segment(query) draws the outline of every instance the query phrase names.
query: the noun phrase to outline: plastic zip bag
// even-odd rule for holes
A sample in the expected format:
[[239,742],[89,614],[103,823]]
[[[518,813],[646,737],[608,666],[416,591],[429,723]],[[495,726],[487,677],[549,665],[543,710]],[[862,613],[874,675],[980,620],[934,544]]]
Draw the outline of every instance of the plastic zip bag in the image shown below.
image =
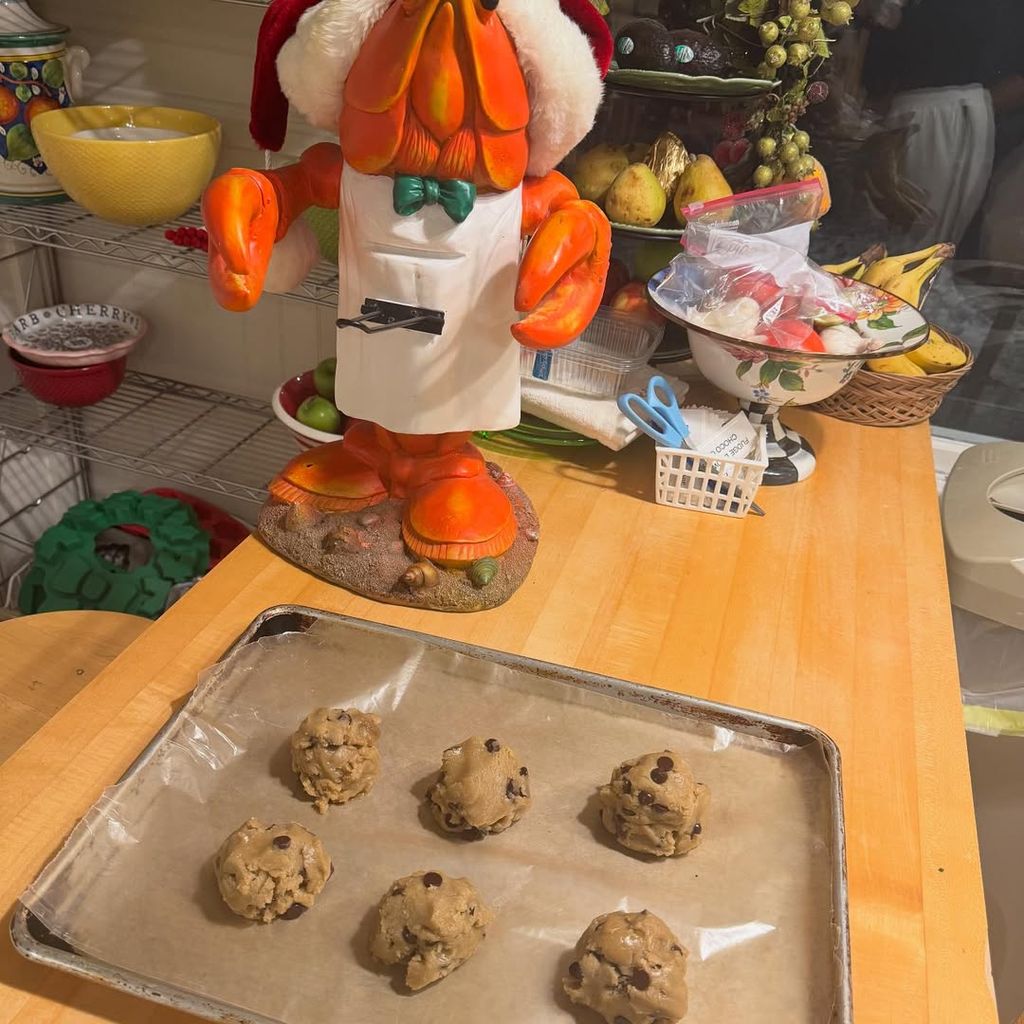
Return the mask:
[[785,184],[760,190],[746,192],[708,202],[696,202],[683,210],[688,229],[691,224],[746,235],[755,235],[796,251],[804,256],[808,253],[811,229],[818,218],[824,193],[819,181],[813,178],[806,181]]

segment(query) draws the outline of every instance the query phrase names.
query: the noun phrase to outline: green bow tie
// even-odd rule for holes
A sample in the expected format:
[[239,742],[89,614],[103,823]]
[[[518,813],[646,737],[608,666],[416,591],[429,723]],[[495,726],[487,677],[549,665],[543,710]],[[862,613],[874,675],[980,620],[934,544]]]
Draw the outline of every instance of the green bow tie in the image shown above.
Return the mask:
[[394,178],[393,201],[395,212],[402,216],[409,216],[417,212],[425,205],[440,204],[453,221],[460,223],[466,219],[473,208],[476,197],[476,185],[457,179],[442,181],[429,177],[398,174]]

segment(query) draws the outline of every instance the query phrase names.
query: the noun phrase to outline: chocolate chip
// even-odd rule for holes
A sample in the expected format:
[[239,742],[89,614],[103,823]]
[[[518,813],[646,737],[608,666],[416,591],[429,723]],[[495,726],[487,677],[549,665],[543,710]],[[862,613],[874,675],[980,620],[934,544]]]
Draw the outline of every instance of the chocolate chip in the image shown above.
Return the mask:
[[583,976],[582,968],[579,962],[575,961],[569,964],[568,971],[569,975],[575,979],[581,980]]
[[494,753],[498,752],[500,749],[500,743],[494,738],[490,738],[485,741],[485,747],[489,752]]
[[300,873],[301,883],[303,887],[308,886],[309,880],[309,876],[307,871],[305,867],[300,869]]
[[291,907],[281,915],[284,920],[293,920],[301,916],[308,908],[300,903],[293,903]]
[[274,847],[282,850],[290,848],[291,843],[291,838],[286,835],[281,835],[275,837],[272,841]]
[[659,813],[666,813],[669,809],[665,804],[655,803],[651,806],[653,811]]
[[691,832],[691,836],[696,836],[702,834],[702,827],[700,823],[696,823],[693,828]]
[[516,796],[516,790],[514,782],[512,779],[508,779],[506,787],[506,797],[511,800]]
[[658,768],[664,771],[671,771],[674,767],[674,762],[672,758],[663,756],[658,758],[657,763]]
[[624,779],[622,785],[623,793],[627,794],[631,794],[633,788],[631,783],[628,779]]
[[410,931],[408,927],[403,927],[402,934],[403,939],[409,944],[415,944],[416,940],[416,936]]
[[423,883],[426,888],[437,887],[441,886],[443,881],[442,876],[436,872],[427,872],[422,879]]
[[649,805],[653,803],[655,798],[650,792],[641,790],[638,794],[638,800],[641,805]]
[[519,775],[525,777],[529,774],[527,766],[522,766],[519,770]]
[[640,968],[635,968],[632,974],[630,981],[633,987],[640,991],[644,991],[649,987],[651,980],[650,975],[644,970]]
[[656,783],[660,785],[666,782],[668,777],[667,772],[662,770],[659,768],[655,768],[650,771],[650,778]]

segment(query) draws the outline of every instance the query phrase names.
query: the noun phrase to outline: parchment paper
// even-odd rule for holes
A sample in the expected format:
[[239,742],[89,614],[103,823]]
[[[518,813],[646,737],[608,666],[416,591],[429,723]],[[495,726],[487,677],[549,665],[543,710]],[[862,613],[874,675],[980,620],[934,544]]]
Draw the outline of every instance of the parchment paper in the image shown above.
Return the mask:
[[[828,1022],[833,1003],[828,777],[819,746],[786,746],[400,637],[375,635],[345,624],[320,622],[308,634],[288,634],[249,645],[208,673],[170,734],[135,776],[106,792],[23,899],[48,928],[78,950],[114,965],[289,1024],[400,1024],[598,1022],[598,1016],[568,1004],[558,984],[577,938],[595,915],[617,909],[649,909],[663,918],[688,948],[691,1007],[685,1022]],[[498,917],[476,957],[439,984],[410,996],[365,953],[368,931],[377,901],[395,877],[432,867],[471,878]],[[210,862],[224,837],[251,815],[270,822],[297,821],[321,835],[337,870],[313,909],[296,920],[257,926],[233,915],[220,900]],[[669,747],[682,751],[713,797],[701,847],[686,857],[657,861],[621,851],[599,825],[595,791],[627,757]],[[439,767],[441,750],[473,734],[498,737],[515,748],[529,768],[534,802],[526,816],[505,834],[473,842],[441,836],[423,810],[423,793]],[[358,707],[383,716],[382,773],[372,793],[320,817],[294,784],[287,747],[290,734],[308,711],[320,705]]]

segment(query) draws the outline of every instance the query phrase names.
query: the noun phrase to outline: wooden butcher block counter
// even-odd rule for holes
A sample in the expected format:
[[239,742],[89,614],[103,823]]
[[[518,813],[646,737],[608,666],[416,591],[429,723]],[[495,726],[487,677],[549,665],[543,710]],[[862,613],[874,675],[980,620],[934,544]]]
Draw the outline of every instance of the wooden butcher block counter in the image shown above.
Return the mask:
[[[251,540],[244,544],[66,705],[0,768],[0,904],[5,914],[103,788],[115,781],[195,684],[197,673],[220,655],[260,611],[275,604],[301,603],[802,720],[826,730],[841,747],[844,771],[855,1020],[860,1024],[935,1022],[990,1024],[996,1019],[989,981],[985,914],[930,444],[927,426],[890,430],[859,427],[805,413],[788,414],[819,451],[818,472],[803,484],[758,492],[768,516],[740,521],[653,505],[653,451],[645,440],[614,458],[605,452],[538,459],[502,458],[534,501],[543,524],[540,547],[530,578],[508,605],[489,612],[457,616],[378,605],[318,582]],[[189,1017],[21,960],[4,937],[0,938],[0,1024],[182,1023]]]

